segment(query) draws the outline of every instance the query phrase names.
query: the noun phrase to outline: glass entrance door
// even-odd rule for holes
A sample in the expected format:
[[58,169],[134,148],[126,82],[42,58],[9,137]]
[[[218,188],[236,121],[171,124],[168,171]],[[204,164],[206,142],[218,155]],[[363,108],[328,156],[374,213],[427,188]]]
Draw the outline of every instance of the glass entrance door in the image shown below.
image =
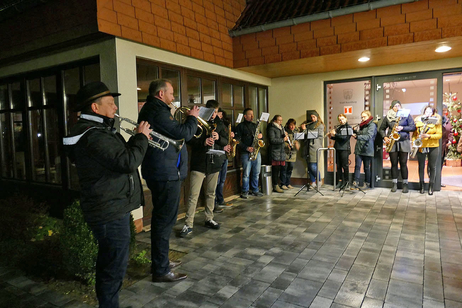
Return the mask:
[[[404,76],[392,76],[376,78],[375,89],[375,106],[376,116],[381,119],[378,123],[378,130],[380,130],[380,125],[390,109],[390,105],[393,100],[400,100],[402,108],[410,110],[410,114],[413,119],[422,114],[424,108],[429,105],[440,110],[442,105],[442,85],[438,85],[438,78],[437,73],[433,76],[415,74]],[[391,164],[389,154],[386,150],[379,133],[376,139],[376,153],[374,161],[373,176],[375,176],[375,185],[381,187],[392,187]],[[409,173],[408,177],[410,189],[418,189],[419,182],[418,165],[417,158],[409,158],[407,164]],[[441,169],[437,167],[435,190],[440,190]],[[428,183],[428,172],[425,170],[425,182]],[[398,182],[402,182],[400,168]],[[437,166],[440,166],[440,159],[441,155],[439,155]]]

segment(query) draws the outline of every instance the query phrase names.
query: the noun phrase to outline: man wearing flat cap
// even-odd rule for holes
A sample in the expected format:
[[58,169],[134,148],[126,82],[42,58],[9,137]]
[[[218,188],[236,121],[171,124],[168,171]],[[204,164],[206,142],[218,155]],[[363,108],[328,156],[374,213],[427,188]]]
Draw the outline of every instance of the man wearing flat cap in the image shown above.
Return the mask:
[[114,100],[120,93],[112,93],[103,82],[92,82],[81,88],[76,95],[76,103],[72,110],[81,112],[80,118],[71,130],[71,134],[63,140],[64,145],[71,160],[76,166],[81,189],[80,196],[80,202],[84,217],[98,242],[98,253],[96,267],[96,292],[100,308],[109,307],[119,307],[119,295],[128,262],[130,235],[130,212],[144,203],[143,192],[138,171],[148,147],[148,140],[150,131],[148,122],[141,122],[136,130],[136,134],[127,142],[114,128],[114,116],[117,110]]

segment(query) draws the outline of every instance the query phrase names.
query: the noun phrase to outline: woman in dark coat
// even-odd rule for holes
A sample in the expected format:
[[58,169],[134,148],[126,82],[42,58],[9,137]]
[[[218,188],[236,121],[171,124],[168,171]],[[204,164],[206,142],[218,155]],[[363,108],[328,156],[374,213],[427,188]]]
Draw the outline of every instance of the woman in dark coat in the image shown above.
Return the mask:
[[355,168],[354,179],[352,189],[359,187],[360,174],[361,164],[364,163],[365,181],[362,189],[369,189],[371,186],[371,168],[372,160],[374,156],[374,142],[377,132],[377,127],[369,110],[366,110],[361,113],[361,122],[353,137],[357,140],[354,153],[355,155]]
[[352,133],[351,126],[347,122],[347,117],[343,114],[339,114],[337,118],[340,124],[334,129],[329,133],[331,139],[335,141],[334,146],[336,153],[337,172],[337,176],[339,180],[336,188],[340,189],[344,189],[348,183],[349,179],[349,156],[351,152],[350,144],[350,140]]
[[[389,154],[390,155],[391,169],[393,185],[391,192],[397,192],[398,170],[398,161],[400,166],[401,176],[403,180],[403,184],[402,193],[408,193],[408,169],[407,165],[408,155],[411,150],[410,137],[409,133],[415,131],[416,127],[413,119],[410,114],[406,118],[401,118],[396,129],[399,134],[399,139],[394,144]],[[398,119],[397,113],[401,108],[401,103],[397,100],[393,100],[390,106],[390,108],[380,127],[380,133],[386,144],[392,141],[389,137]]]
[[314,184],[316,181],[316,175],[320,181],[320,175],[317,169],[317,150],[323,146],[324,132],[324,124],[316,110],[307,110],[307,118],[308,122],[306,126],[307,131],[313,132],[317,132],[317,137],[313,139],[305,139],[305,145],[304,154],[307,162],[308,170],[308,175],[309,173],[311,183]]
[[267,134],[269,141],[270,147],[269,151],[272,162],[272,177],[273,191],[280,193],[284,192],[279,185],[278,181],[280,177],[280,173],[285,165],[285,160],[286,156],[284,143],[288,140],[287,136],[282,125],[282,116],[276,114],[267,128]]

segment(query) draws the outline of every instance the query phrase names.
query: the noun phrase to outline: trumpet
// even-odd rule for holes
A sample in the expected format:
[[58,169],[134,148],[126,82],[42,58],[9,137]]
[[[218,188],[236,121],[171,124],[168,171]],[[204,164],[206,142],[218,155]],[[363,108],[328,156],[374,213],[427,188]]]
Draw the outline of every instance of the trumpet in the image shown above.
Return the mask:
[[[203,119],[198,116],[197,118],[198,122],[198,128],[200,129],[200,133],[193,136],[196,138],[200,138],[204,131],[205,130],[206,131],[206,135],[211,135],[214,129],[214,127],[212,127]],[[175,111],[174,112],[174,117],[178,122],[182,123],[184,122],[184,118],[183,116],[186,112],[191,110],[191,108],[187,107],[180,107],[178,108],[172,104],[171,104],[173,107]]]
[[[157,148],[163,151],[165,151],[169,146],[171,144],[174,146],[177,152],[181,150],[185,142],[184,139],[178,140],[174,140],[154,131],[150,131],[150,136],[157,139],[157,141],[152,139],[148,139],[149,146]],[[124,121],[136,126],[138,125],[138,123],[130,119],[121,116],[117,114],[114,115],[122,121],[120,122]],[[133,130],[120,126],[120,129],[132,136],[136,134]]]

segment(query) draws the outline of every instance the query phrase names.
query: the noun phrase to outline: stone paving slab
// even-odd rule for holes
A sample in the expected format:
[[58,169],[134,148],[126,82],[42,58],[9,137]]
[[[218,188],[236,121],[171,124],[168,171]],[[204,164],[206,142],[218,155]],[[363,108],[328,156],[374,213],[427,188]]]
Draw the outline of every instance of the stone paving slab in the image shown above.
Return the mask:
[[[211,230],[203,227],[203,213],[198,214],[193,233],[185,239],[177,235],[185,222],[178,221],[171,238],[171,248],[187,253],[182,259],[183,263],[176,271],[187,273],[189,278],[179,283],[152,283],[149,276],[121,292],[121,307],[143,308],[160,307],[268,307],[277,308],[326,307],[338,308],[345,307],[462,307],[462,193],[449,191],[435,192],[434,196],[422,195],[415,191],[406,194],[392,193],[387,189],[376,188],[363,194],[357,191],[347,192],[342,196],[328,186],[321,188],[325,196],[304,191],[294,197],[298,189],[275,195],[233,200],[234,205],[214,217],[221,225],[221,230]],[[86,308],[90,306],[71,299],[25,277],[24,273],[0,266],[0,307],[47,307]],[[150,233],[137,234],[137,240],[150,243]]]

